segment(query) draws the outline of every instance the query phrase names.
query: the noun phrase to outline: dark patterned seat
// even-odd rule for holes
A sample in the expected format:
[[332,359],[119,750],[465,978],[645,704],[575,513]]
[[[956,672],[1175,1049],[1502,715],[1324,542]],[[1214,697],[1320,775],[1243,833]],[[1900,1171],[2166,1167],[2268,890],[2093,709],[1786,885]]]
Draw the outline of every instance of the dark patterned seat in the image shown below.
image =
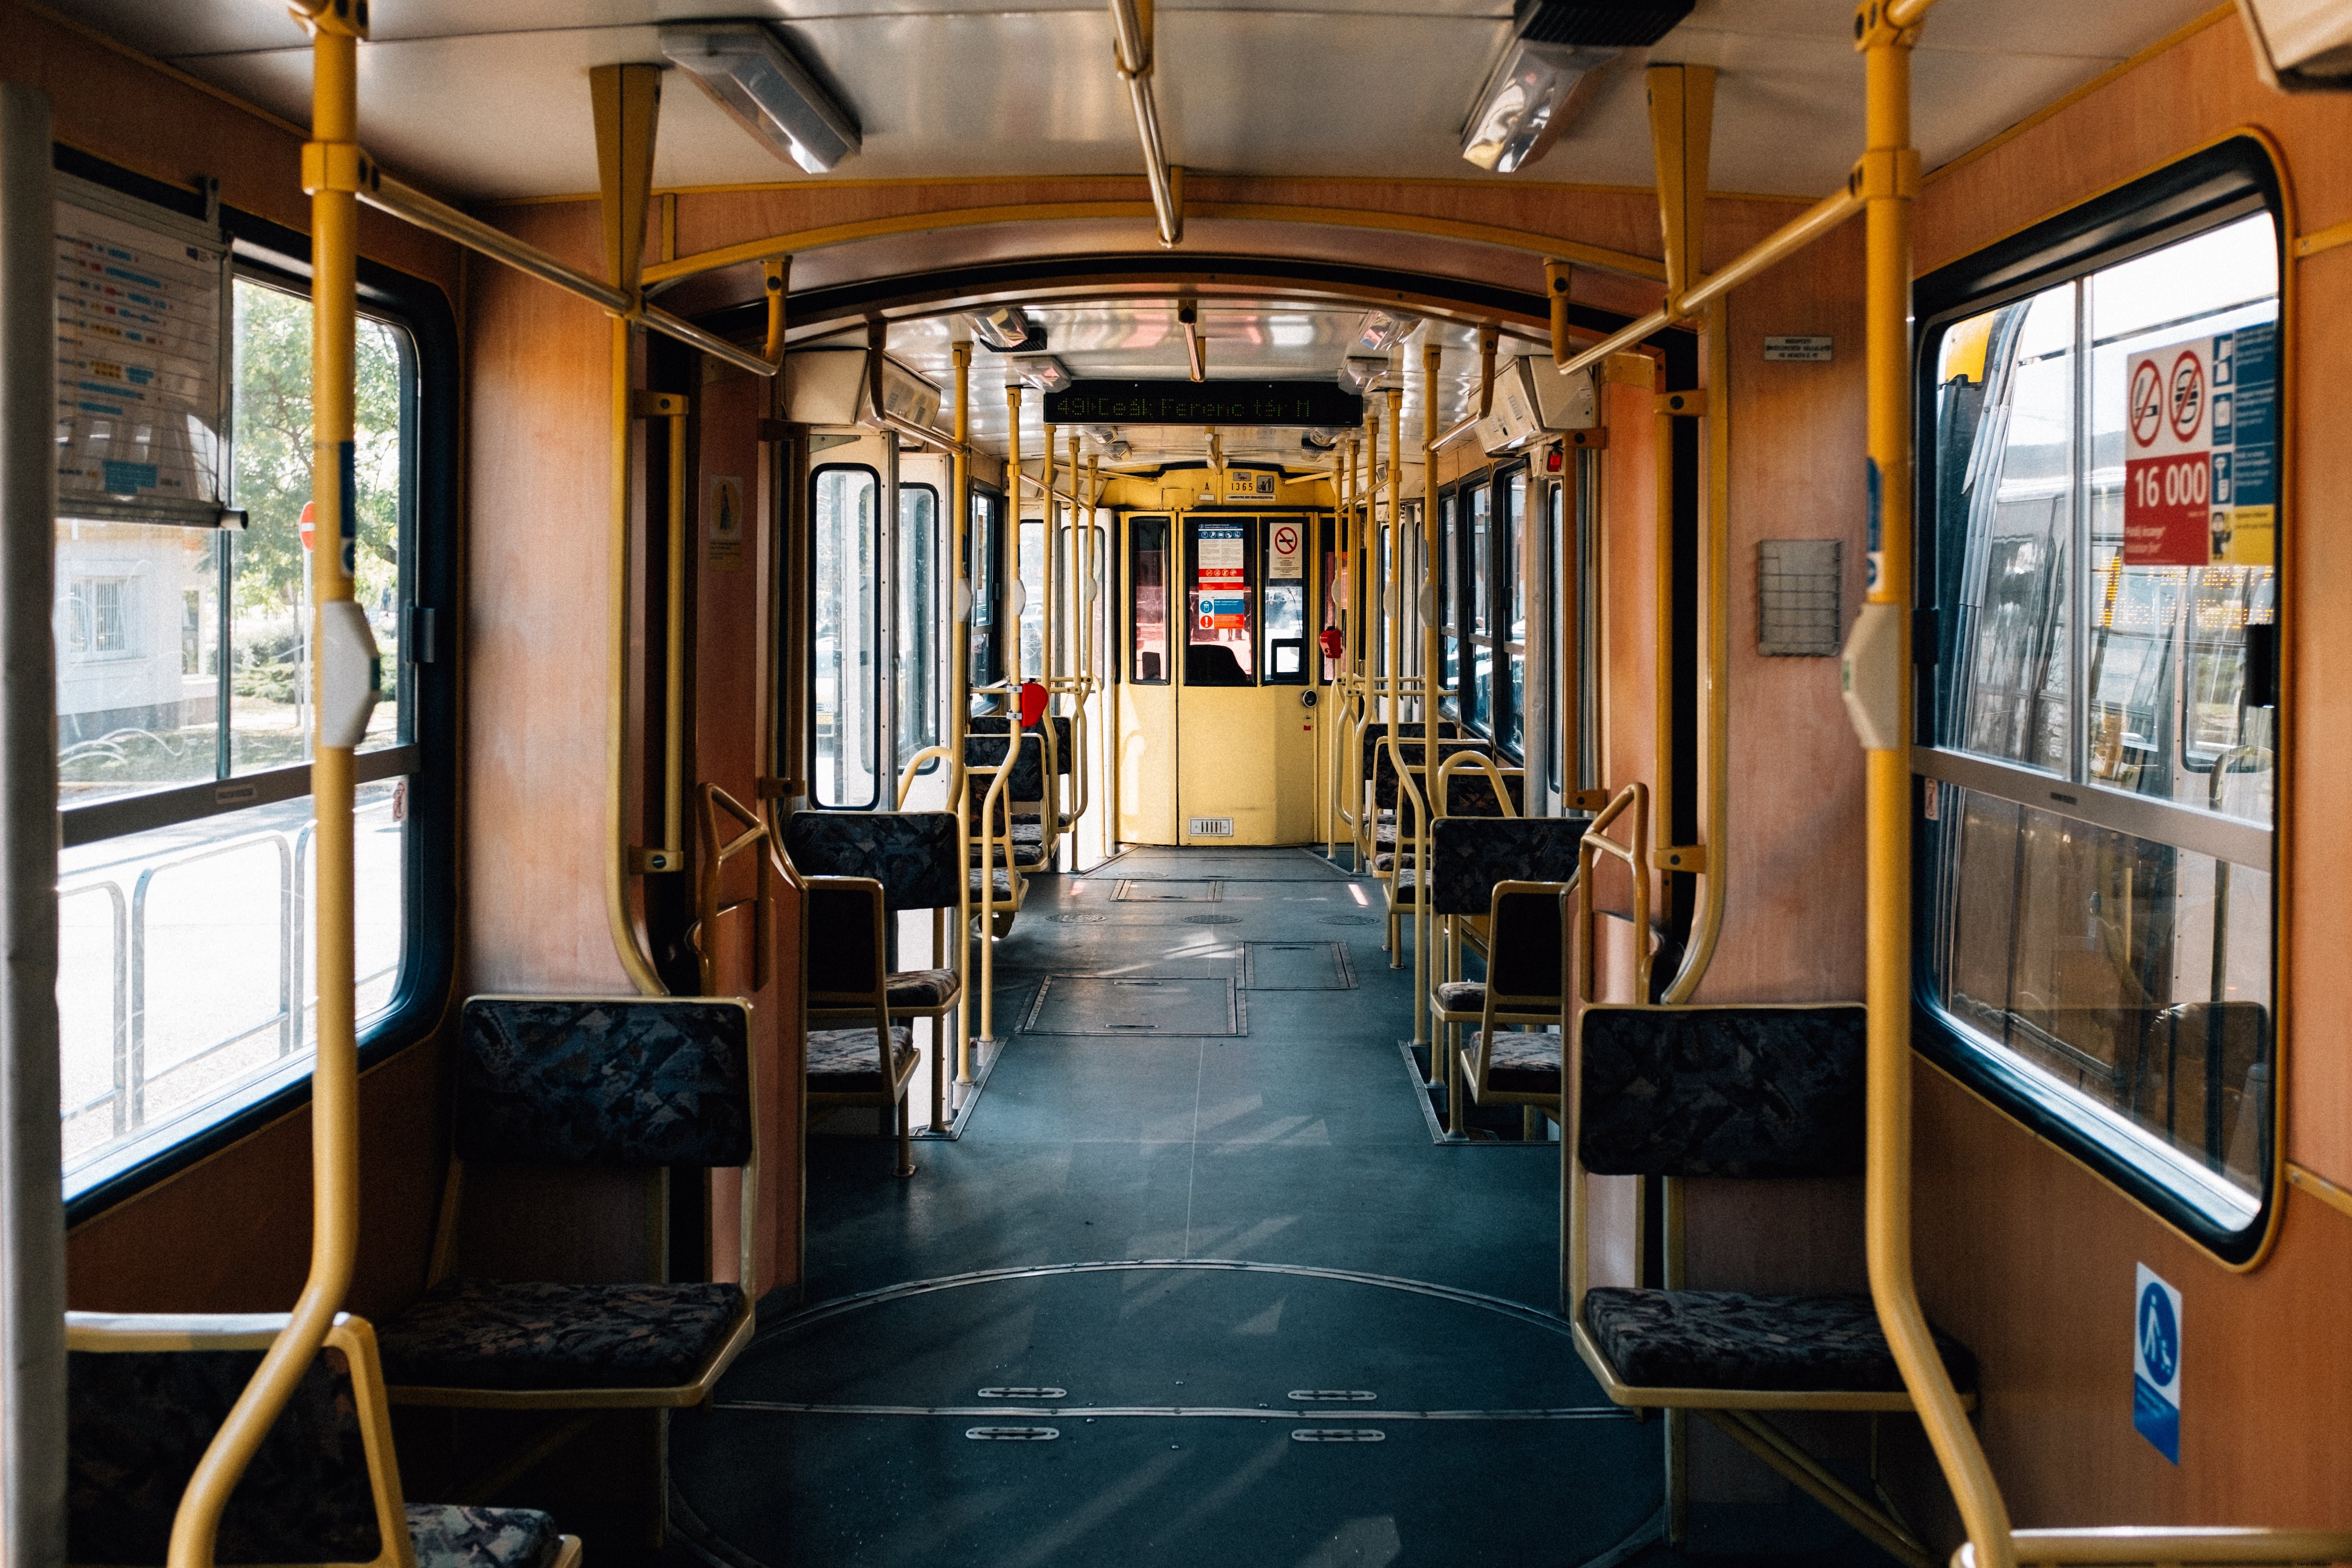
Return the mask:
[[[1662,1178],[1669,1204],[1684,1178],[1822,1178],[1858,1175],[1864,1159],[1866,1009],[1858,1004],[1664,1006],[1591,1004],[1576,1016],[1577,1094],[1570,1112],[1571,1213],[1580,1212],[1586,1173]],[[1786,1479],[1908,1562],[1931,1561],[1916,1534],[1891,1511],[1846,1484],[1768,1414],[1776,1411],[1908,1412],[1914,1406],[1868,1296],[1847,1292],[1763,1295],[1731,1290],[1586,1288],[1585,1239],[1570,1238],[1570,1315],[1578,1352],[1614,1402],[1637,1408],[1683,1406],[1708,1417]],[[1966,1400],[1976,1379],[1973,1357],[1948,1335],[1931,1330],[1941,1360]]]
[[970,873],[969,883],[970,896],[975,904],[980,901],[986,887],[992,883],[996,900],[1000,904],[1009,903],[1013,897],[1014,888],[1011,871],[1000,866],[984,879],[979,869],[973,868]]
[[[603,999],[472,998],[460,1020],[450,1196],[462,1198],[467,1165],[636,1170],[752,1167],[757,1159],[748,1006],[717,998]],[[561,1394],[586,1388],[629,1396],[616,1404],[696,1405],[750,1337],[752,1306],[738,1285],[688,1282],[585,1283],[496,1279],[492,1265],[448,1273],[461,1219],[459,1202],[446,1204],[434,1251],[436,1271],[424,1296],[386,1321],[380,1332],[396,1399],[446,1405],[590,1404]],[[735,1262],[744,1272],[758,1229],[757,1204],[747,1197],[740,1206]],[[648,1257],[659,1251],[657,1228],[648,1227]]]
[[906,1010],[936,1009],[951,1005],[960,994],[961,987],[956,972],[948,968],[893,972],[887,978],[887,1001],[894,1014]]
[[[1776,1391],[1902,1391],[1904,1384],[1869,1296],[1861,1294],[1760,1295],[1738,1291],[1595,1289],[1586,1292],[1582,1322],[1595,1343],[1625,1382],[1641,1386]],[[1967,1348],[1939,1331],[1935,1343],[1956,1385],[1965,1392],[1974,1387],[1976,1363]]]
[[1560,1092],[1560,1035],[1546,1030],[1528,1031],[1500,1030],[1490,1031],[1491,1048],[1486,1076],[1486,1089],[1492,1095],[1557,1097]]
[[[868,1027],[813,1030],[808,1034],[808,1072],[813,1092],[840,1094],[880,1093],[886,1087],[881,1072],[879,1040],[875,1029]],[[893,1024],[891,1030],[894,1066],[910,1070],[917,1053],[908,1027]]]
[[555,1559],[561,1539],[552,1518],[535,1510],[455,1505],[410,1503],[405,1511],[417,1568],[547,1568]]
[[442,1281],[386,1325],[380,1339],[387,1375],[395,1384],[517,1390],[669,1387],[688,1384],[720,1346],[746,1306],[743,1291],[734,1284],[584,1284],[453,1279]]
[[1433,993],[1438,1006],[1447,1011],[1475,1012],[1483,1008],[1486,992],[1484,981],[1457,980],[1442,982],[1435,987]]
[[[386,1396],[374,1338],[364,1320],[341,1315],[230,1495],[214,1542],[213,1560],[222,1564],[343,1563],[389,1568],[397,1561],[387,1533],[404,1531],[418,1568],[571,1568],[580,1546],[539,1510],[404,1502],[383,1413]],[[112,1315],[68,1314],[67,1554],[70,1562],[139,1568],[165,1563],[176,1511],[199,1459],[287,1320],[282,1314],[256,1317]],[[157,1329],[191,1349],[141,1349]]]
[[785,818],[783,832],[787,855],[795,872],[805,875],[871,878],[881,884],[888,911],[956,907],[959,901],[956,867],[958,830],[952,812],[858,812],[807,810]]

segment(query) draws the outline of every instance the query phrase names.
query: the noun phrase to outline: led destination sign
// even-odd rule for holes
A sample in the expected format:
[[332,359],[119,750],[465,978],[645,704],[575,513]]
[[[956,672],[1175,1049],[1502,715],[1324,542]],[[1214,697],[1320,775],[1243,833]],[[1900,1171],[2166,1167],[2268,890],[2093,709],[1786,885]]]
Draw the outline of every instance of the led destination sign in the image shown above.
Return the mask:
[[1206,382],[1076,381],[1066,390],[1045,396],[1044,419],[1057,423],[1206,425],[1213,424],[1351,428],[1363,423],[1363,399],[1331,382],[1220,381]]

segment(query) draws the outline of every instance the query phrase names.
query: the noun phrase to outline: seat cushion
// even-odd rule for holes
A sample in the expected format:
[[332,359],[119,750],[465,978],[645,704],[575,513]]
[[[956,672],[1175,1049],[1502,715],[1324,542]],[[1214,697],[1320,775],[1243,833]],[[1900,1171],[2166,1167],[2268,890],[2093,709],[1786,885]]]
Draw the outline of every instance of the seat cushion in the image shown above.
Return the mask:
[[1418,876],[1415,869],[1409,866],[1392,872],[1383,883],[1391,906],[1411,904],[1416,901]]
[[[1560,1035],[1548,1030],[1525,1031],[1498,1030],[1492,1032],[1493,1044],[1485,1087],[1492,1092],[1557,1096],[1560,1092]],[[1465,1048],[1475,1052],[1475,1045]]]
[[745,1300],[737,1285],[722,1283],[604,1283],[512,1282],[461,1279],[444,1281],[380,1327],[379,1341],[386,1380],[389,1385],[511,1390],[673,1387],[694,1382],[725,1340]]
[[[1013,897],[1012,873],[1001,867],[991,873],[997,901],[1001,903],[1008,901]],[[982,874],[975,867],[970,873],[969,886],[971,898],[976,903],[982,898],[983,892]]]
[[1474,1014],[1481,1012],[1485,1004],[1486,988],[1484,982],[1464,980],[1440,983],[1433,990],[1433,1003],[1439,1011]]
[[530,1509],[408,1503],[405,1509],[417,1568],[549,1568],[561,1550],[561,1532],[551,1515]]
[[898,1009],[942,1007],[955,1000],[960,991],[956,972],[949,969],[924,969],[892,973],[887,979],[887,1000],[889,1007]]
[[[894,1086],[881,1078],[876,1030],[869,1027],[811,1030],[808,1034],[808,1073],[812,1092],[829,1093],[879,1093]],[[909,1027],[903,1025],[891,1026],[894,1062],[898,1072],[904,1072],[917,1053]]]
[[[1904,1385],[1870,1297],[1859,1294],[1760,1295],[1745,1292],[1596,1288],[1587,1292],[1583,1311],[1585,1327],[1621,1380],[1633,1386],[1787,1391],[1898,1392]],[[1938,1330],[1934,1335],[1946,1367],[1961,1391],[1972,1390],[1977,1368],[1971,1353]]]

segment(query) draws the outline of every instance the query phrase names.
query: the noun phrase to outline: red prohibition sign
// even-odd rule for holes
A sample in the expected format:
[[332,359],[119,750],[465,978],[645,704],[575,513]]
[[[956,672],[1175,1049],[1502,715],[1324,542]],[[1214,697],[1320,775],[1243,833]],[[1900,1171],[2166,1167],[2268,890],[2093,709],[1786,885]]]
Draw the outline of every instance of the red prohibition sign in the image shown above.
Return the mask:
[[2170,398],[2170,423],[2174,437],[2184,442],[2192,439],[2201,425],[2205,404],[2204,372],[2201,361],[2194,350],[2185,351],[2176,360],[2171,377]]
[[2153,444],[2161,429],[2164,414],[2159,374],[2154,362],[2143,361],[2136,369],[2130,388],[2129,422],[2132,437],[2136,445],[2145,447]]
[[1276,553],[1285,555],[1296,553],[1298,546],[1298,536],[1296,528],[1286,526],[1276,529],[1274,541]]

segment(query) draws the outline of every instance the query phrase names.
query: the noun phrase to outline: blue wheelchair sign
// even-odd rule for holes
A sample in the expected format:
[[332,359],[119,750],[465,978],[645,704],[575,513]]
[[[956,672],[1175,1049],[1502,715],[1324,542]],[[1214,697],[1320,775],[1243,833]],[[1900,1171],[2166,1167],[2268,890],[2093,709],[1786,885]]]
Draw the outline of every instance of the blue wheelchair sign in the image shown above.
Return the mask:
[[2179,1464],[2180,1409],[2180,1301],[2179,1293],[2144,1265],[2138,1267],[2134,1344],[2134,1427],[2170,1461]]

